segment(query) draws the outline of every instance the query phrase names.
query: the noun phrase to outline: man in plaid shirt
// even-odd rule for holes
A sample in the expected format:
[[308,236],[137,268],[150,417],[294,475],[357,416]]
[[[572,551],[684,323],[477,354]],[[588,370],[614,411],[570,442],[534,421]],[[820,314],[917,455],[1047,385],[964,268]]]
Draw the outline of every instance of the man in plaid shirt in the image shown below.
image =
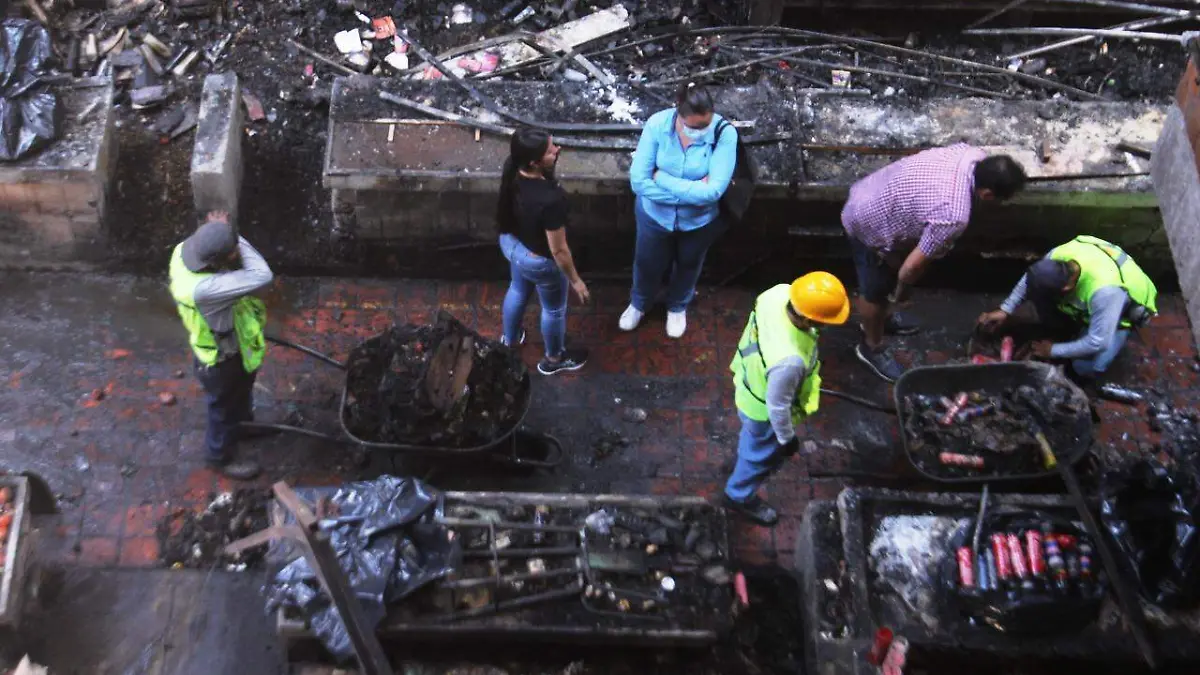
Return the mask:
[[973,202],[1006,201],[1025,186],[1026,176],[1020,164],[1007,155],[988,156],[981,150],[962,143],[947,147],[926,150],[884,167],[853,184],[841,215],[852,249],[859,285],[859,308],[864,339],[856,348],[856,356],[884,381],[894,381],[903,371],[883,346],[883,334],[908,335],[918,332],[916,327],[888,309],[891,302],[903,300],[910,286],[918,281],[931,261],[947,254],[969,223]]

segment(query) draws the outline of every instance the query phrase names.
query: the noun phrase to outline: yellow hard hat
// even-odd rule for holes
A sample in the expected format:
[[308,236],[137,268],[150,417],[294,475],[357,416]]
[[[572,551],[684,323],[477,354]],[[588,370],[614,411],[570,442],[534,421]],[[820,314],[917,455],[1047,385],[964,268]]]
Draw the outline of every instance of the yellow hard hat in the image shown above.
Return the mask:
[[842,282],[832,274],[821,270],[807,274],[797,279],[791,284],[789,295],[792,308],[800,315],[811,320],[826,324],[839,325],[845,323],[850,313],[850,305],[848,295]]

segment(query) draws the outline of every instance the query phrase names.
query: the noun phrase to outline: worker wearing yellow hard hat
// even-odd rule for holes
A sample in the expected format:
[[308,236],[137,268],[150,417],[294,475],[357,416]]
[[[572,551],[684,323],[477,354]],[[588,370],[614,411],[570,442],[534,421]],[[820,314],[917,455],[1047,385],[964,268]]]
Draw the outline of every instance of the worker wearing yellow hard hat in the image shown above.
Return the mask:
[[795,427],[818,409],[820,382],[817,344],[820,326],[845,324],[850,312],[850,302],[844,286],[833,274],[818,271],[804,275],[790,284],[780,284],[764,292],[758,297],[731,364],[735,390],[735,400],[742,426],[739,437],[736,465],[725,487],[726,505],[755,523],[772,527],[778,520],[777,512],[756,493],[762,482],[800,447]]

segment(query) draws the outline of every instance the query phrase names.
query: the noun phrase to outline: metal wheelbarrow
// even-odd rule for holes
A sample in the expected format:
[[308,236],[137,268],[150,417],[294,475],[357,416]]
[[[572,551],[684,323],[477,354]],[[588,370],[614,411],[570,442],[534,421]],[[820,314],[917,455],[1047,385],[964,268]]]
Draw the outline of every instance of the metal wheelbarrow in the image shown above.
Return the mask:
[[1080,412],[1045,431],[1059,461],[1074,465],[1086,457],[1092,446],[1093,432],[1089,400],[1085,392],[1063,375],[1060,370],[1046,363],[1022,361],[1000,363],[926,366],[915,368],[904,373],[894,385],[894,402],[901,428],[900,433],[907,460],[920,474],[934,481],[948,483],[970,483],[1032,480],[1056,477],[1060,474],[1053,467],[1031,472],[1011,473],[984,471],[963,475],[962,470],[929,463],[918,456],[921,440],[910,435],[909,423],[913,415],[906,413],[905,399],[913,395],[942,396],[953,397],[956,392],[979,390],[992,392],[1024,386],[1041,389],[1050,384],[1069,390],[1069,400]]
[[[561,463],[563,456],[562,444],[552,435],[521,428],[531,405],[532,391],[530,377],[527,371],[523,376],[519,404],[520,412],[510,426],[491,440],[478,445],[466,447],[402,444],[371,441],[360,438],[350,431],[347,422],[349,383],[348,377],[343,384],[339,407],[340,435],[329,434],[291,425],[254,422],[242,422],[239,427],[246,429],[294,433],[329,441],[357,445],[365,449],[436,456],[484,454],[500,462],[523,467],[538,468],[552,468]],[[347,364],[309,347],[268,335],[268,341],[280,346],[296,350],[343,371],[347,371]],[[523,456],[519,451],[519,447],[532,445],[544,448],[544,453],[538,458]]]

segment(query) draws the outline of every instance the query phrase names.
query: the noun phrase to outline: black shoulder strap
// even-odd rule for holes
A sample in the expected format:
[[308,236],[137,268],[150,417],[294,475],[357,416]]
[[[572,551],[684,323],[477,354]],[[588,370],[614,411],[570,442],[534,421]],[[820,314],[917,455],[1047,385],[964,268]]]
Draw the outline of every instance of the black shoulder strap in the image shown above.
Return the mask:
[[718,124],[715,130],[714,135],[714,141],[713,145],[715,149],[715,147],[719,142],[723,129],[731,125],[726,119],[722,119]]

